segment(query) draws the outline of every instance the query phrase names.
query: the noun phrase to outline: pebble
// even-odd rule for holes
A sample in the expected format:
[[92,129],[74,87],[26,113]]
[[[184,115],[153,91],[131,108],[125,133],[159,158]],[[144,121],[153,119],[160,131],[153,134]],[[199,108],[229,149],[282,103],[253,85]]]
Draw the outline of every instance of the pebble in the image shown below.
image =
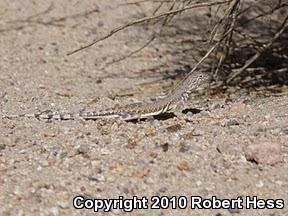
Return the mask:
[[103,175],[98,174],[94,175],[92,177],[92,175],[87,178],[91,181],[101,182],[105,182],[106,180],[105,176]]
[[59,214],[59,209],[56,207],[52,207],[50,210],[51,214],[54,216],[58,216]]
[[4,144],[0,144],[0,151],[5,149],[6,147],[6,145]]
[[161,145],[161,147],[163,151],[163,152],[167,152],[169,148],[169,144],[167,143],[163,143],[165,144]]
[[230,119],[226,119],[222,120],[221,125],[223,127],[232,126],[236,126],[240,124],[239,122],[240,121],[234,118]]
[[182,171],[186,171],[189,170],[189,162],[186,160],[181,160],[177,166],[178,169]]
[[[17,210],[16,211],[16,216],[23,216],[24,214],[24,210],[23,209],[19,209]],[[7,213],[7,214],[4,213],[4,215],[9,215],[11,215]]]
[[166,187],[161,187],[159,190],[160,193],[164,193],[169,189]]
[[80,145],[77,149],[78,153],[81,154],[87,154],[89,151],[89,146],[84,144]]
[[288,135],[288,128],[282,128],[282,132],[287,135]]
[[261,142],[253,144],[252,144],[247,147],[246,154],[246,159],[249,161],[254,161],[257,163],[261,164],[274,165],[278,163],[282,162],[281,146],[279,143],[273,142]]
[[173,132],[177,132],[178,131],[182,128],[180,124],[177,124],[169,126],[166,128],[167,131],[173,133]]
[[184,153],[189,151],[190,147],[190,146],[185,143],[181,143],[180,146],[179,152]]

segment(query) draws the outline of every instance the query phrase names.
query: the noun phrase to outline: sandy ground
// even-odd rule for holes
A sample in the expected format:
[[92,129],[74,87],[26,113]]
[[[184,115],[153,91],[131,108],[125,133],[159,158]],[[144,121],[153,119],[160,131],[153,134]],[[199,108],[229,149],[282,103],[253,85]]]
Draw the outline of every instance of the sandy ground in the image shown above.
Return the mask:
[[[222,95],[195,97],[189,101],[185,120],[174,116],[137,122],[107,121],[40,121],[36,119],[21,118],[10,120],[1,118],[0,131],[0,215],[151,215],[278,215],[288,215],[288,97],[284,87],[282,93],[270,93],[260,94],[243,89],[232,90]],[[198,27],[192,27],[195,20],[184,17],[182,32],[178,31],[172,27],[166,38],[157,40],[150,46],[137,55],[117,63],[109,64],[110,61],[138,48],[149,38],[149,29],[143,26],[133,27],[89,49],[68,57],[66,53],[100,36],[131,18],[136,19],[150,14],[155,5],[151,3],[125,6],[119,5],[125,1],[100,0],[96,1],[88,0],[36,1],[28,0],[16,1],[0,0],[0,92],[1,112],[11,114],[30,113],[47,110],[74,112],[84,109],[95,109],[138,101],[147,101],[167,91],[182,76],[176,76],[178,70],[189,64],[189,55],[183,60],[177,59],[177,37],[189,36]],[[203,210],[179,209],[138,210],[128,213],[116,209],[109,213],[95,213],[91,210],[75,210],[72,205],[73,198],[78,195],[82,195],[86,198],[130,198],[134,196],[188,196],[200,196],[204,198],[215,196],[222,199],[253,196],[264,199],[283,199],[285,204],[284,209],[233,209]]]

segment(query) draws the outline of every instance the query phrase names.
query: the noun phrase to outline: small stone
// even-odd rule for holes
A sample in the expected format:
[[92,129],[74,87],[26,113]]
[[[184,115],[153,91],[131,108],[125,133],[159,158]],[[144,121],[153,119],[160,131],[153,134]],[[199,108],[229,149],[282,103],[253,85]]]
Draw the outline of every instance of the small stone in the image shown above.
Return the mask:
[[181,138],[185,140],[189,140],[195,138],[193,137],[203,136],[204,134],[204,132],[200,130],[194,129],[193,130],[187,133],[182,135]]
[[164,193],[168,190],[167,187],[161,187],[159,190],[160,193]]
[[243,113],[247,113],[248,109],[247,105],[245,103],[239,102],[235,102],[237,103],[233,103],[230,108],[230,112],[236,114]]
[[0,144],[0,151],[5,149],[6,148],[6,144]]
[[103,148],[100,150],[100,155],[106,156],[104,155],[110,155],[111,153],[112,152],[107,149]]
[[149,177],[147,178],[143,181],[147,184],[153,184],[156,182],[152,179],[154,178]]
[[106,179],[104,175],[96,174],[97,175],[92,175],[87,178],[91,181],[101,182],[105,182],[106,180]]
[[89,151],[89,146],[87,145],[80,145],[77,149],[78,153],[81,154],[87,154]]
[[221,122],[221,126],[223,127],[232,126],[236,126],[240,124],[238,120],[234,118],[230,119],[225,119]]
[[129,149],[134,149],[137,145],[138,143],[136,139],[130,138],[129,138],[127,142],[129,143],[124,147],[127,147]]
[[258,188],[262,188],[264,185],[263,181],[258,181],[260,182],[256,183],[256,187]]
[[288,128],[282,128],[282,132],[287,135],[288,135]]
[[271,130],[271,134],[276,136],[280,135],[282,131],[281,128],[276,128],[273,130]]
[[59,209],[56,207],[52,207],[50,210],[51,214],[54,216],[58,216],[59,214]]
[[139,169],[133,172],[132,175],[133,177],[142,178],[143,178],[149,175],[150,171],[151,170],[146,168],[142,169]]
[[181,160],[179,164],[177,166],[178,169],[182,171],[186,171],[189,170],[189,162],[186,160]]
[[97,79],[96,82],[98,84],[102,83],[102,79]]
[[215,159],[210,162],[210,166],[215,173],[220,173],[228,166],[225,164],[225,160],[222,158],[219,158]]
[[181,143],[180,146],[179,152],[184,153],[188,151],[189,151],[190,147],[190,146],[185,143]]
[[210,110],[214,110],[222,108],[224,108],[224,105],[219,103],[212,103],[210,107]]
[[99,141],[96,137],[95,139],[92,139],[91,142],[97,145],[98,143],[99,145]]
[[169,144],[168,143],[164,143],[166,144],[161,145],[161,147],[163,150],[163,152],[167,152],[169,148]]
[[257,163],[263,164],[274,165],[281,162],[282,160],[281,147],[279,143],[267,142],[261,142],[263,143],[258,143],[249,145],[247,148],[245,156],[248,161],[254,161]]
[[103,20],[99,20],[97,24],[98,27],[103,27],[104,25],[104,24]]
[[7,147],[14,147],[15,145],[19,143],[20,139],[19,137],[13,137],[13,140],[12,140],[8,138],[3,137],[3,136],[1,137],[0,135],[0,151],[5,149]]
[[196,136],[202,136],[206,133],[202,130],[196,129],[193,131],[193,135]]
[[[19,209],[16,214],[18,216],[23,216],[24,214],[24,210],[23,209]],[[4,215],[5,215],[5,214],[4,213]],[[8,215],[8,214],[7,213],[7,215]]]
[[145,128],[144,131],[146,136],[155,136],[156,135],[156,131],[155,128],[149,127],[150,128]]
[[175,132],[179,131],[181,129],[181,125],[179,124],[174,124],[176,125],[172,125],[166,128],[167,131],[172,133]]

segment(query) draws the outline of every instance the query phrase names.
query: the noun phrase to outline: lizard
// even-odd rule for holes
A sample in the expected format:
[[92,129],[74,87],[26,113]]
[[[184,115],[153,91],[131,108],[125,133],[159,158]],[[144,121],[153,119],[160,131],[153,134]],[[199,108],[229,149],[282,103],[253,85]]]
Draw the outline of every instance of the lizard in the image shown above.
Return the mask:
[[179,82],[174,89],[163,98],[150,103],[134,103],[123,106],[105,109],[103,110],[89,112],[69,113],[63,113],[53,112],[49,110],[42,112],[34,114],[7,115],[2,116],[5,118],[30,117],[34,117],[38,119],[46,119],[65,120],[82,119],[86,120],[107,119],[118,119],[127,121],[131,120],[147,118],[147,117],[154,116],[164,113],[181,109],[189,98],[192,92],[195,91],[204,84],[209,82],[210,78],[207,74],[201,72],[195,73],[190,72],[183,80]]

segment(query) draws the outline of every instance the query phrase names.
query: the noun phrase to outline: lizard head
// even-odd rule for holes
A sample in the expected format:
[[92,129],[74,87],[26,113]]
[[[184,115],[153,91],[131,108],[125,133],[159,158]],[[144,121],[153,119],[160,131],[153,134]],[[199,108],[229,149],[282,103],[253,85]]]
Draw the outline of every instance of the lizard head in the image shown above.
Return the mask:
[[209,83],[211,79],[211,78],[208,74],[201,72],[202,73],[195,74],[196,78],[196,79],[195,83],[196,82],[200,85],[204,83]]
[[211,77],[207,74],[202,72],[197,72],[199,73],[194,73],[188,76],[187,81],[186,81],[188,85],[188,89],[192,90],[191,91],[198,88],[204,86],[202,85],[207,84],[211,81]]

